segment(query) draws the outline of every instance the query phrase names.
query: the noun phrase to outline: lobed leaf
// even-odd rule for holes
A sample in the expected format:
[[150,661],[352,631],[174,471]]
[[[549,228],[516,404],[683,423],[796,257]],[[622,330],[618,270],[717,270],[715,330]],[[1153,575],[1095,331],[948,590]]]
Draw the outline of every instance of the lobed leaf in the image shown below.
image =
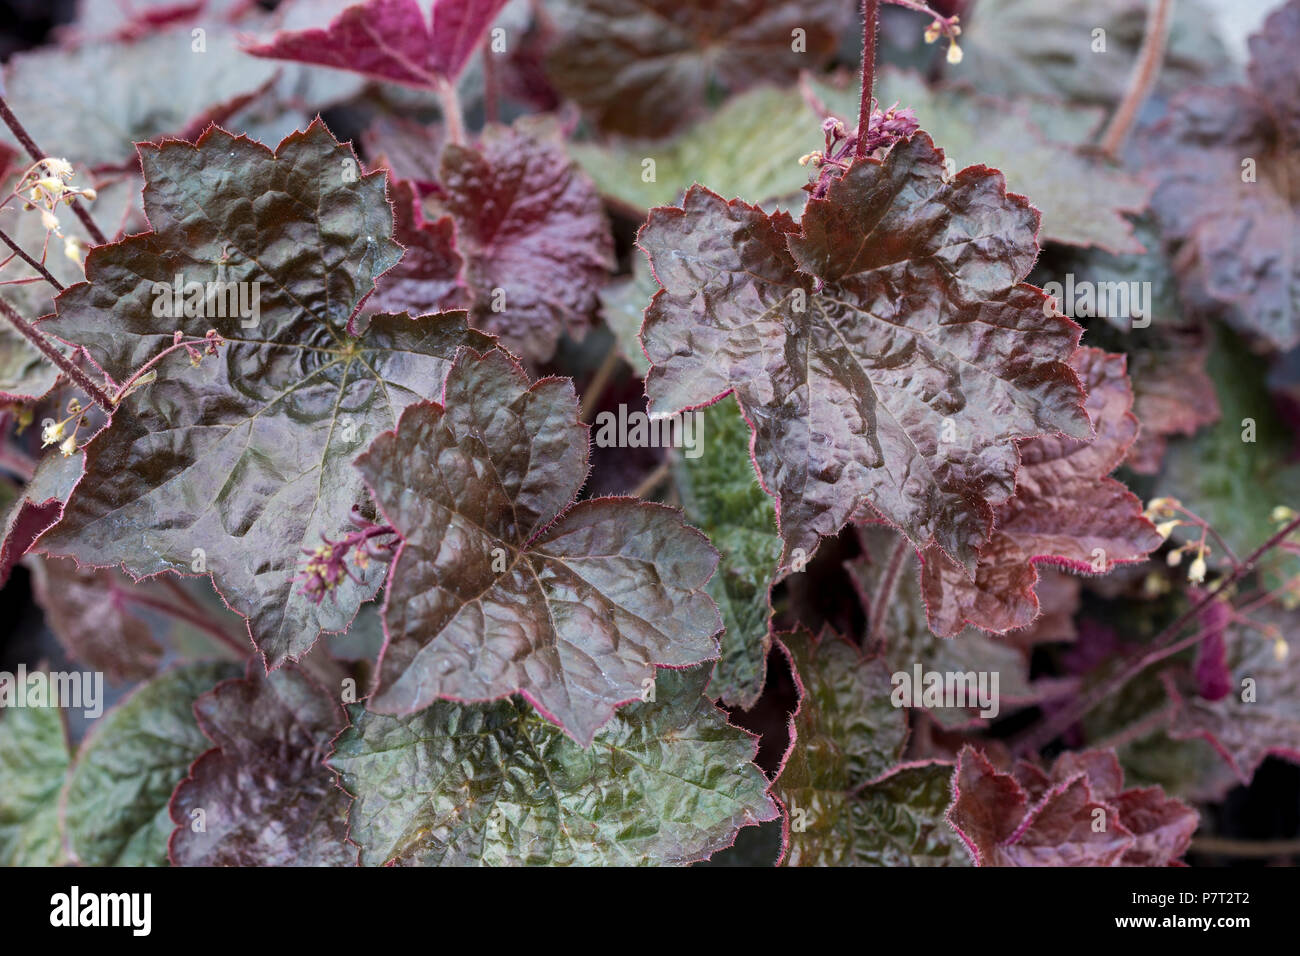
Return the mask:
[[1300,39],[1300,2],[1294,0],[1274,11],[1250,44],[1249,84],[1227,87],[1195,87],[1184,92],[1144,143],[1143,155],[1149,174],[1158,183],[1152,204],[1168,237],[1191,246],[1196,267],[1184,278],[1204,286],[1210,297],[1230,307],[1226,318],[1234,327],[1283,351],[1300,343],[1300,263],[1293,251],[1300,243],[1297,178],[1300,174],[1294,145],[1300,141],[1300,122],[1292,101],[1300,86],[1300,69],[1292,52]]
[[[1126,216],[1144,209],[1151,190],[1137,178],[1051,137],[1024,105],[1013,105],[964,89],[931,89],[918,74],[883,69],[876,79],[875,95],[881,103],[900,103],[915,110],[918,123],[959,167],[963,162],[975,161],[1004,173],[1008,190],[1026,196],[1042,214],[1041,240],[1132,253],[1144,250]],[[856,86],[842,91],[820,84],[815,88],[835,113],[846,119],[856,117],[859,102]]]
[[1006,194],[1000,173],[981,167],[969,167],[948,183],[941,153],[923,133],[895,145],[883,160],[858,160],[823,198],[809,201],[800,229],[790,218],[692,187],[682,206],[654,209],[639,236],[662,287],[647,310],[641,339],[652,366],[645,384],[653,413],[664,414],[710,403],[733,390],[754,432],[753,455],[763,484],[777,499],[785,562],[838,531],[860,505],[869,504],[921,548],[935,543],[969,569],[990,533],[993,508],[1012,494],[1017,466],[1016,439],[1058,430],[1082,439],[1090,434],[1076,375],[1066,362],[1078,341],[1079,327],[1045,309],[1043,293],[1022,283],[1037,253],[1037,215],[1024,201]]
[[968,623],[998,633],[1030,624],[1040,613],[1035,588],[1038,580],[1037,563],[1052,563],[1085,573],[1103,573],[1120,564],[1141,560],[1162,544],[1163,538],[1144,515],[1142,502],[1108,474],[1125,459],[1139,429],[1131,410],[1133,399],[1123,357],[1084,347],[1076,352],[1071,362],[1088,389],[1087,408],[1097,436],[1091,440],[1039,437],[1023,443],[1015,494],[995,511],[993,536],[981,550],[972,582],[958,565],[933,545],[923,554],[922,587],[931,628],[942,636],[952,636]]
[[721,654],[709,686],[709,694],[729,705],[752,709],[764,687],[772,610],[769,592],[782,549],[771,501],[757,482],[749,455],[749,428],[734,401],[726,399],[701,412],[699,457],[673,456],[673,473],[687,519],[704,532],[721,555],[718,571],[708,582],[707,591],[720,610],[725,629],[721,639]]
[[127,598],[132,589],[148,592],[148,582],[135,584],[119,571],[112,569],[79,568],[70,560],[45,558],[30,560],[29,565],[33,579],[33,597],[44,613],[47,625],[72,657],[105,674],[113,682],[119,683],[153,676],[162,658],[163,649],[153,636],[149,624],[138,615]]
[[372,78],[428,89],[457,79],[506,0],[363,0],[345,7],[325,28],[282,31],[268,42],[244,47],[253,56],[295,61],[353,71]]
[[472,292],[471,321],[475,327],[499,336],[504,345],[523,357],[540,361],[550,359],[562,334],[581,338],[598,303],[597,292],[614,266],[610,228],[593,183],[569,158],[551,125],[521,123],[515,128],[490,126],[481,134],[477,148],[448,144],[441,159],[441,198],[435,207],[455,220],[457,242],[465,261],[464,282]]
[[1252,613],[1254,627],[1235,620],[1227,629],[1227,693],[1207,694],[1207,688],[1186,675],[1171,671],[1161,675],[1175,711],[1171,720],[1171,736],[1181,740],[1204,738],[1228,764],[1241,783],[1248,784],[1266,757],[1273,754],[1300,763],[1300,662],[1278,640],[1287,641],[1300,632],[1300,613],[1275,607],[1265,607]]
[[1197,813],[1179,801],[1165,796],[1159,787],[1123,791],[1123,774],[1113,751],[1066,752],[1059,757],[1049,773],[1022,761],[1009,773],[997,770],[982,753],[967,745],[959,755],[954,787],[956,798],[947,814],[978,866],[1149,866],[1175,864],[1186,850],[1199,821]]
[[668,140],[620,142],[609,144],[573,143],[568,151],[594,180],[601,194],[624,205],[640,218],[651,208],[677,202],[692,184],[701,183],[720,195],[744,197],[764,207],[770,201],[785,209],[801,210],[806,195],[801,191],[808,179],[807,171],[799,165],[799,158],[822,143],[819,120],[797,91],[762,87],[731,98],[712,115]]
[[703,588],[717,565],[717,553],[671,509],[629,498],[598,498],[572,504],[587,472],[588,441],[571,381],[548,378],[529,386],[525,373],[500,350],[482,355],[464,352],[447,378],[442,407],[430,402],[409,407],[395,430],[378,437],[356,463],[386,519],[402,537],[385,596],[384,617],[387,636],[370,709],[382,713],[411,714],[443,698],[483,702],[519,692],[584,746],[620,705],[640,696],[658,666],[682,667],[718,657],[719,612]]
[[[321,631],[344,630],[361,602],[374,596],[384,571],[376,565],[341,584],[334,600],[317,604],[293,588],[302,550],[314,548],[365,495],[350,460],[411,403],[437,395],[449,361],[463,344],[487,348],[491,340],[466,328],[463,312],[421,317],[383,314],[349,325],[375,281],[399,256],[380,172],[356,177],[356,158],[318,122],[286,139],[276,151],[213,128],[194,145],[177,141],[140,149],[147,182],[144,199],[153,231],[90,251],[86,282],[61,293],[49,330],[84,347],[118,382],[171,343],[175,329],[197,338],[213,327],[228,344],[194,370],[180,353],[162,361],[159,381],[123,400],[109,427],[86,446],[86,477],[76,485],[59,524],[40,541],[41,550],[96,566],[120,564],[136,578],[164,571],[209,573],[231,608],[248,618],[249,635],[272,667],[305,654]],[[173,284],[178,273],[188,283],[240,283],[250,305],[256,289],[260,314],[247,320],[221,300],[223,315],[160,316],[155,283]]]

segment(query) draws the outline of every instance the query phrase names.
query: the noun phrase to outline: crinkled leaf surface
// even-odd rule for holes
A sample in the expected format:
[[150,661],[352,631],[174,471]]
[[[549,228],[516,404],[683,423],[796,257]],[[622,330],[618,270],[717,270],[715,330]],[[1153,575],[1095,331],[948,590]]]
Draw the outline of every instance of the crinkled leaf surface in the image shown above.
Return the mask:
[[1010,774],[996,769],[983,754],[968,745],[959,755],[955,781],[955,798],[947,818],[957,828],[978,866],[1136,866],[1169,865],[1183,855],[1199,822],[1196,812],[1179,801],[1166,797],[1158,787],[1123,791],[1123,773],[1113,751],[1066,752],[1059,757],[1049,773],[1021,761]]
[[33,575],[34,598],[44,611],[46,623],[74,659],[103,672],[113,682],[122,682],[144,678],[156,672],[163,650],[152,634],[149,624],[138,615],[138,605],[133,606],[129,598],[132,593],[148,593],[151,589],[147,582],[136,584],[116,569],[78,568],[72,560],[34,557],[28,562]]
[[1187,676],[1171,672],[1164,675],[1167,690],[1176,707],[1171,726],[1172,736],[1181,739],[1200,737],[1208,741],[1227,762],[1242,784],[1249,783],[1259,765],[1271,754],[1300,762],[1300,660],[1295,646],[1300,635],[1300,612],[1267,607],[1251,613],[1249,617],[1290,643],[1290,653],[1281,655],[1274,640],[1252,627],[1233,625],[1227,629],[1229,692],[1218,700],[1207,700],[1199,695],[1196,683]]
[[0,807],[0,866],[52,866],[60,864],[62,856],[58,814],[58,796],[71,760],[62,717],[59,708],[24,706],[0,709]]
[[951,637],[968,622],[987,631],[1002,632],[1027,625],[1038,615],[1036,562],[1059,564],[1084,573],[1106,572],[1117,564],[1142,560],[1164,540],[1144,514],[1142,502],[1115,479],[1107,477],[1125,458],[1138,430],[1123,356],[1085,347],[1077,351],[1071,362],[1088,389],[1087,408],[1097,436],[1090,440],[1042,436],[1021,444],[1021,466],[1014,495],[996,509],[994,534],[980,552],[973,581],[935,546],[925,551],[921,582],[931,628],[938,634]]
[[377,290],[364,304],[368,312],[407,312],[412,315],[421,315],[464,307],[469,301],[459,279],[464,260],[457,249],[454,222],[450,216],[443,216],[433,221],[425,220],[415,188],[409,181],[389,179],[389,193],[394,209],[394,239],[405,248],[401,260],[390,270],[377,279]]
[[409,717],[389,717],[352,707],[352,725],[340,737],[330,762],[353,797],[350,837],[361,846],[362,865],[674,864],[696,861],[732,844],[738,829],[777,817],[766,779],[752,761],[756,741],[730,724],[703,694],[710,668],[699,667],[680,671],[662,670],[655,681],[655,700],[623,707],[584,750],[525,704],[512,700],[477,706],[441,701]]
[[282,32],[266,43],[245,47],[254,56],[290,60],[354,71],[373,78],[419,87],[432,87],[458,77],[506,0],[366,0],[348,6],[324,28]]
[[782,551],[772,503],[757,481],[749,455],[749,429],[733,399],[726,398],[702,412],[699,457],[674,456],[673,473],[688,521],[702,530],[721,554],[718,571],[709,581],[707,591],[719,607],[726,630],[721,638],[721,655],[708,691],[726,704],[751,708],[763,689],[770,638],[769,626],[772,610],[768,592]]
[[[215,746],[198,759],[171,799],[170,816],[176,826],[168,846],[171,862],[181,865],[224,866],[355,866],[358,850],[346,843],[348,800],[324,762],[333,740],[347,724],[342,706],[295,664],[267,674],[259,661],[253,659],[244,679],[224,682],[198,699],[194,708],[200,729]],[[204,830],[194,830],[195,810],[203,812]]]
[[196,699],[220,681],[239,676],[241,668],[232,662],[191,664],[178,667],[142,685],[103,717],[83,742],[65,786],[62,801],[62,819],[73,860],[89,866],[146,866],[167,864],[167,841],[173,827],[166,807],[178,783],[185,778],[188,768],[210,745],[194,720],[193,706]]
[[[1062,4],[1054,0],[979,0],[978,10],[962,16],[960,44],[965,56],[960,64],[946,67],[945,78],[991,95],[1014,99],[1026,95],[1080,103],[1095,103],[1110,109],[1122,99],[1145,31],[1148,4],[1141,0],[1091,0],[1087,3]],[[1193,80],[1226,68],[1227,56],[1211,24],[1214,18],[1201,0],[1186,0],[1175,5],[1160,77],[1161,86],[1176,90]],[[1094,49],[1095,29],[1105,30],[1105,52]]]
[[1260,34],[1251,38],[1250,85],[1221,88],[1198,87],[1185,91],[1174,103],[1167,118],[1144,140],[1143,155],[1149,173],[1158,184],[1152,203],[1168,236],[1194,246],[1197,268],[1187,277],[1203,283],[1210,296],[1232,307],[1225,318],[1238,329],[1283,350],[1300,343],[1300,175],[1300,120],[1294,101],[1300,94],[1300,66],[1293,52],[1300,41],[1300,2],[1293,0],[1267,18]]
[[550,358],[563,332],[581,338],[597,305],[597,292],[614,264],[609,225],[593,183],[569,158],[553,127],[528,122],[515,128],[488,126],[475,148],[449,144],[443,152],[441,185],[444,191],[437,208],[455,218],[457,239],[465,262],[465,282],[472,291],[471,322],[476,327],[495,334],[518,355],[540,361]]
[[[461,345],[489,346],[488,338],[467,330],[463,314],[374,316],[349,335],[348,322],[377,276],[398,259],[381,172],[356,179],[346,174],[354,155],[319,123],[286,139],[276,152],[213,128],[195,146],[179,142],[141,149],[146,178],[145,204],[155,231],[91,251],[87,265],[88,282],[61,293],[50,330],[83,346],[119,382],[168,344],[176,327],[195,337],[214,327],[229,343],[194,370],[181,352],[163,361],[158,381],[126,399],[110,427],[87,446],[86,478],[75,488],[59,525],[42,538],[41,549],[96,565],[121,564],[136,577],[165,571],[207,570],[232,608],[247,617],[254,641],[272,667],[307,652],[321,630],[341,630],[378,587],[384,570],[375,564],[319,605],[294,590],[302,552],[333,536],[365,491],[350,461],[411,402],[436,396],[449,361]],[[258,283],[261,316],[249,329],[239,316],[154,317],[153,283],[217,281],[223,270],[228,282]]]
[[[209,29],[203,51],[196,50],[189,25],[148,34],[132,42],[90,43],[74,47],[53,47],[14,56],[5,69],[6,99],[33,138],[47,154],[90,165],[128,163],[133,157],[133,142],[169,135],[195,135],[210,122],[222,122],[270,84],[276,72],[275,64],[252,60],[239,52],[232,31]],[[0,136],[13,141],[7,129]],[[110,222],[99,223],[107,231]]]
[[[720,87],[733,93],[763,81],[790,82],[804,69],[814,70],[833,53],[838,29],[848,20],[846,7],[832,0],[704,0],[683,4],[668,0],[561,0],[551,8],[562,35],[549,56],[550,75],[559,89],[585,107],[604,130],[642,137],[663,137],[703,113],[713,89]],[[797,52],[792,38],[794,29],[804,30],[805,51]]]
[[[770,204],[797,211],[803,207],[808,172],[797,160],[823,142],[819,119],[796,91],[762,87],[729,99],[716,113],[668,140],[604,144],[576,143],[569,146],[570,153],[591,176],[602,194],[643,215],[650,208],[677,202],[692,184],[699,183],[726,197],[740,197],[770,209]],[[652,170],[645,165],[647,158],[655,163]]]
[[588,441],[571,380],[542,379],[530,388],[525,373],[498,349],[481,356],[466,351],[447,377],[443,407],[430,402],[409,408],[395,431],[380,436],[356,462],[385,517],[402,538],[385,598],[384,615],[388,639],[378,666],[378,687],[369,707],[384,713],[410,713],[443,698],[483,701],[519,692],[584,745],[621,705],[640,696],[656,665],[681,667],[718,657],[719,613],[704,589],[717,564],[717,552],[672,509],[629,498],[598,498],[572,504],[587,475]]
[[[977,162],[999,170],[1006,176],[1008,190],[1026,196],[1042,214],[1041,239],[1080,246],[1096,246],[1119,252],[1143,251],[1125,214],[1144,209],[1150,189],[1143,182],[1105,162],[1084,156],[1065,143],[1052,140],[1026,111],[964,89],[931,89],[918,74],[886,70],[877,77],[874,94],[882,104],[900,103],[915,110],[918,123],[959,167]],[[824,85],[817,88],[834,113],[846,119],[857,117],[859,91],[854,87],[840,92]]]
[[895,145],[883,161],[861,160],[804,212],[801,232],[792,220],[693,186],[682,207],[654,209],[639,238],[663,287],[647,311],[641,338],[652,366],[646,385],[653,413],[667,413],[708,403],[733,389],[755,433],[754,456],[764,485],[776,498],[787,563],[797,547],[810,555],[821,537],[836,533],[860,504],[868,503],[921,547],[934,543],[969,567],[989,534],[993,507],[1012,493],[1017,463],[1015,439],[1060,430],[1082,438],[1090,433],[1077,378],[1067,362],[1078,340],[1079,327],[1044,310],[1044,294],[1022,283],[1037,253],[1037,214],[1020,198],[1007,195],[1000,173],[971,166],[946,183],[942,155],[924,133]]
[[906,711],[890,704],[890,671],[880,658],[865,658],[855,645],[826,630],[818,640],[805,630],[779,636],[797,672],[801,695],[793,721],[794,741],[775,788],[786,810],[784,864],[790,866],[841,865],[884,866],[907,865],[966,865],[958,840],[942,818],[950,798],[951,765],[935,763],[898,766],[907,733]]

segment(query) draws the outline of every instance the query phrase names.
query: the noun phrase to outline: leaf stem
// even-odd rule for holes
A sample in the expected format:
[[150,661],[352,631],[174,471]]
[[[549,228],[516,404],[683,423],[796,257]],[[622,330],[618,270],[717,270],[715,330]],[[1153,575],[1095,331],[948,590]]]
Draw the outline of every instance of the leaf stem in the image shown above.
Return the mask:
[[864,17],[860,104],[857,143],[855,154],[858,159],[865,158],[872,110],[877,26],[879,12],[879,0],[863,0],[862,5]]
[[[34,162],[38,162],[49,157],[39,147],[11,110],[4,97],[0,94],[0,117],[13,133]],[[70,206],[97,245],[105,245],[108,240],[78,199],[74,198]]]
[[66,356],[57,349],[51,342],[24,319],[6,302],[0,299],[0,311],[14,328],[56,366],[78,387],[99,406],[110,414],[114,408],[113,400]]
[[44,265],[33,258],[27,253],[4,231],[0,229],[0,239],[20,258],[35,270],[58,292],[63,291],[64,287],[47,269]]
[[446,79],[439,79],[435,86],[448,136],[449,142],[459,145],[464,145],[466,137],[463,113],[457,89],[454,83]]
[[1112,159],[1116,158],[1123,142],[1156,80],[1164,56],[1174,0],[1150,0],[1144,38],[1124,97],[1104,132],[1100,145],[1103,152]]
[[497,123],[499,119],[500,84],[495,63],[495,54],[492,48],[492,40],[488,38],[483,42],[482,55],[484,82],[484,120],[488,123]]
[[178,607],[161,599],[123,589],[114,588],[115,593],[124,600],[166,614],[190,624],[233,651],[242,658],[248,657],[254,651],[251,642],[246,646],[205,616],[186,607]]
[[869,609],[870,619],[870,628],[866,650],[868,654],[876,653],[882,639],[886,615],[883,610],[891,603],[901,572],[913,550],[911,543],[905,536],[900,535],[891,554],[883,576],[879,581]]
[[1013,751],[1018,754],[1037,752],[1087,714],[1102,701],[1115,694],[1132,679],[1152,665],[1197,643],[1211,632],[1201,631],[1186,639],[1177,639],[1178,633],[1223,592],[1250,572],[1264,554],[1278,545],[1300,526],[1300,517],[1296,517],[1245,558],[1243,562],[1154,638],[1150,649],[1124,668],[1113,678],[1101,682],[1069,708],[1065,708],[1026,733],[1013,746]]

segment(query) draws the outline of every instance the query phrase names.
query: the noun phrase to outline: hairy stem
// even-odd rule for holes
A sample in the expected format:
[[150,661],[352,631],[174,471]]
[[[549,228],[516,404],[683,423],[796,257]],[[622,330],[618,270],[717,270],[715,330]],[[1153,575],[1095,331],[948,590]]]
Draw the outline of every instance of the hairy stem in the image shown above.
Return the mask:
[[855,154],[858,159],[865,157],[872,110],[877,24],[879,12],[879,0],[863,0],[862,6],[864,15],[861,88],[857,143]]
[[884,623],[886,616],[885,610],[892,600],[901,573],[913,549],[911,542],[905,537],[900,535],[887,564],[883,575],[878,584],[869,609],[870,617],[870,628],[866,651],[870,654],[876,652],[883,637]]
[[1190,638],[1179,640],[1178,633],[1223,592],[1252,570],[1263,555],[1278,545],[1300,527],[1300,516],[1291,521],[1253,552],[1229,575],[1224,578],[1201,599],[1160,632],[1153,640],[1150,648],[1111,679],[1100,683],[1070,707],[1062,710],[1022,736],[1012,748],[1018,754],[1035,753],[1082,718],[1101,702],[1117,693],[1132,679],[1152,665],[1197,643],[1210,632],[1198,632]]
[[[13,133],[34,162],[47,158],[47,154],[42,151],[19,121],[2,95],[0,98],[0,117]],[[81,203],[79,199],[74,199],[71,205],[74,213],[82,223],[95,244],[102,245],[107,243],[107,239]]]
[[1104,132],[1100,145],[1103,152],[1114,159],[1156,80],[1164,56],[1174,0],[1150,0],[1144,38],[1124,97]]
[[44,265],[36,260],[27,253],[4,231],[0,229],[0,239],[20,258],[36,271],[58,292],[63,291],[64,287],[47,269]]
[[203,338],[197,338],[192,340],[177,342],[168,347],[156,355],[134,372],[126,382],[117,388],[111,400],[115,406],[127,393],[135,383],[164,358],[173,352],[183,348],[207,345],[207,340]]
[[0,300],[0,311],[14,328],[56,366],[78,387],[91,399],[104,410],[111,413],[114,407],[112,399],[66,356],[57,349],[51,342],[24,319],[6,302]]

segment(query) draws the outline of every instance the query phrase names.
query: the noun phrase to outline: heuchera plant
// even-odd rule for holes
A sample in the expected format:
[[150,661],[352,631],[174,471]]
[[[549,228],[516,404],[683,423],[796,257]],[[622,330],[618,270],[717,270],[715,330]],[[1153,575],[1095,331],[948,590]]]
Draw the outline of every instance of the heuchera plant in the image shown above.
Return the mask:
[[1300,385],[1296,211],[1300,196],[1300,0],[1277,5],[1234,61],[1201,0],[933,0],[288,0],[278,3],[84,3],[75,21],[5,64],[0,109],[0,585],[40,606],[56,644],[0,673],[0,862],[16,865],[746,864],[908,866],[1165,866],[1271,853],[1234,838],[1220,805],[1272,758],[1300,761],[1300,515]]

